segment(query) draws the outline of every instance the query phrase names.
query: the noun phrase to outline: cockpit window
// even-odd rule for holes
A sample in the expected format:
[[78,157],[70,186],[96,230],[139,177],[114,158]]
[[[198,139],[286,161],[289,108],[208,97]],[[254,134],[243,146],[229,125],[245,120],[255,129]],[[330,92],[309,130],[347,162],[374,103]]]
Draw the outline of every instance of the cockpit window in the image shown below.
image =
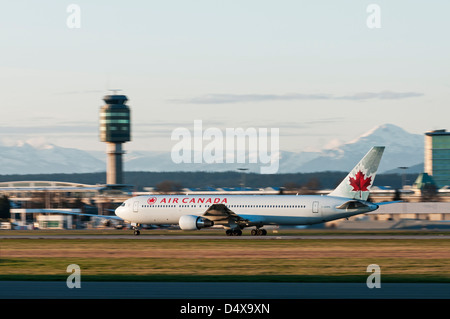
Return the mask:
[[124,207],[125,206],[125,202],[123,202],[120,206],[120,207]]

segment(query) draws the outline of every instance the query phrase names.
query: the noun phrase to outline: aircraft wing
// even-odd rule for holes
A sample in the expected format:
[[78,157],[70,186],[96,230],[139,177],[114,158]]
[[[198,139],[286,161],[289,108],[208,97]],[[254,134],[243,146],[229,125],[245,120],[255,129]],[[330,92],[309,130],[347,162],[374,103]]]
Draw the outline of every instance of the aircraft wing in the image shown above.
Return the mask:
[[214,225],[219,225],[230,226],[234,224],[241,224],[248,225],[249,221],[243,218],[231,210],[224,204],[213,204],[208,208],[202,216],[203,216],[210,220],[214,222]]

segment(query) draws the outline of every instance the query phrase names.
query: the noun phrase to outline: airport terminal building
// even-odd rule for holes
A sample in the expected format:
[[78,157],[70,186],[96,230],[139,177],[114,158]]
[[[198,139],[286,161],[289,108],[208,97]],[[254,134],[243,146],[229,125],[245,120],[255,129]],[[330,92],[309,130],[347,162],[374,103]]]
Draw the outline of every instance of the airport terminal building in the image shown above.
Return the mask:
[[11,222],[23,229],[41,228],[60,229],[64,228],[69,229],[79,227],[86,222],[86,218],[82,218],[70,215],[70,213],[88,213],[102,215],[110,215],[114,214],[114,209],[132,195],[125,190],[120,190],[112,189],[104,185],[92,185],[76,183],[55,181],[11,181],[11,182],[0,182],[0,194],[9,198],[11,205]]

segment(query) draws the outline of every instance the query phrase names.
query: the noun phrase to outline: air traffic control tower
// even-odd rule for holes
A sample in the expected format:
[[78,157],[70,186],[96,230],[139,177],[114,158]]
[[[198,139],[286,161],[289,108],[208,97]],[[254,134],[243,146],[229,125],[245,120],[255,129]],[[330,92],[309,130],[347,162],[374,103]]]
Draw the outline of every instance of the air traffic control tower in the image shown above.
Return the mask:
[[100,112],[100,140],[107,143],[107,184],[112,186],[114,185],[119,186],[123,184],[123,173],[122,156],[124,152],[122,149],[122,144],[131,140],[130,127],[130,110],[126,103],[128,99],[125,95],[106,95],[103,99],[107,105],[102,106]]

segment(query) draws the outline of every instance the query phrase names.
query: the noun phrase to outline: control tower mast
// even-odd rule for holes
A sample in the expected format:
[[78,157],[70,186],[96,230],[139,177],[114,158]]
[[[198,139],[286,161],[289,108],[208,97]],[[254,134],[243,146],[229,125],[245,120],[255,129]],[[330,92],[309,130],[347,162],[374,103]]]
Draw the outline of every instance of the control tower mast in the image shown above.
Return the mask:
[[122,149],[122,144],[131,140],[130,119],[130,110],[126,103],[128,99],[125,95],[117,95],[114,89],[114,94],[104,96],[103,100],[105,101],[106,105],[102,106],[100,110],[100,140],[107,143],[107,185],[119,185],[123,184],[123,173],[122,156],[124,152]]

